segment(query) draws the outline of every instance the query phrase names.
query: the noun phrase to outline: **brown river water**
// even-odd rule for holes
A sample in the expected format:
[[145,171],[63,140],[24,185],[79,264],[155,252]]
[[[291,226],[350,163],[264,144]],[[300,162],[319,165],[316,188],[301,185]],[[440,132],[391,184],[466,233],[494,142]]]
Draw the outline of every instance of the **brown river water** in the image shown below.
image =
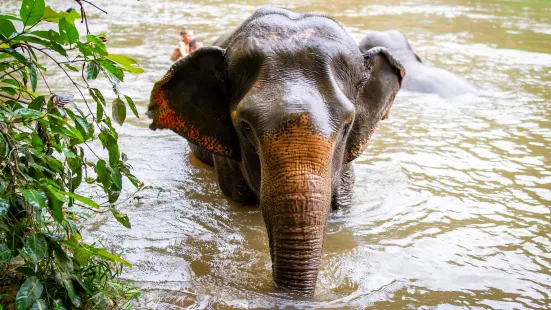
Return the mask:
[[[269,4],[306,12],[321,12],[336,18],[358,42],[367,30],[397,29],[403,32],[423,61],[463,75],[483,89],[481,96],[464,96],[448,101],[434,95],[400,92],[389,116],[375,133],[370,145],[354,165],[357,177],[353,207],[331,213],[315,298],[303,299],[287,295],[273,289],[267,235],[259,208],[235,204],[219,191],[214,171],[191,156],[185,140],[169,131],[151,131],[145,114],[152,85],[172,65],[168,58],[178,39],[181,26],[191,27],[206,44],[236,26],[264,2],[252,0],[233,3],[222,1],[132,0],[92,1],[108,11],[107,16],[89,8],[93,32],[107,31],[112,52],[130,55],[139,61],[146,73],[128,77],[121,90],[136,99],[141,117],[130,116],[119,132],[121,145],[136,173],[147,185],[164,188],[163,192],[148,190],[118,208],[129,215],[133,229],[125,229],[109,215],[94,215],[86,225],[89,237],[101,240],[112,251],[124,251],[123,257],[134,265],[121,276],[134,282],[144,290],[137,309],[366,309],[551,309],[551,6],[549,0],[519,1],[491,0],[329,1],[306,0],[274,1]],[[64,9],[67,2],[56,0],[53,7]],[[8,0],[9,7],[17,7],[16,1]],[[97,86],[110,88],[101,81]]]

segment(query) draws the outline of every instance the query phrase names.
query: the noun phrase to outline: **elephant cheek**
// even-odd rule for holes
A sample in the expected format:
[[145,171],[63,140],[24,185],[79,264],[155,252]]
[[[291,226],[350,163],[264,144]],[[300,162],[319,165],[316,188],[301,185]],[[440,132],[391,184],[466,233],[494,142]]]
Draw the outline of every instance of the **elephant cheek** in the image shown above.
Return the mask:
[[297,292],[306,295],[313,295],[319,270],[324,240],[326,223],[331,201],[331,185],[330,171],[333,148],[331,140],[315,132],[307,119],[302,118],[294,127],[288,127],[278,134],[266,136],[262,142],[262,163],[261,204],[270,242],[270,249],[274,281],[277,287]]

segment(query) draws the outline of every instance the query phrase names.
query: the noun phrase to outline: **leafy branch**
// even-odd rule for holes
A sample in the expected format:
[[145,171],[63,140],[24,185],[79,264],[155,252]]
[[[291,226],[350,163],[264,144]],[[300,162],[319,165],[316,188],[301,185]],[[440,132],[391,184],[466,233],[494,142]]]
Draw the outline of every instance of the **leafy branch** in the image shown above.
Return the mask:
[[[121,126],[126,118],[126,106],[129,106],[135,116],[139,117],[134,101],[120,92],[120,85],[127,73],[139,74],[143,71],[132,58],[108,52],[106,34],[94,34],[90,32],[85,7],[89,5],[105,13],[101,8],[86,0],[74,0],[80,8],[80,15],[76,10],[57,11],[45,5],[44,0],[22,0],[19,15],[0,12],[0,280],[9,279],[17,289],[17,295],[9,297],[0,297],[0,304],[15,304],[15,309],[30,309],[80,307],[102,307],[122,302],[124,290],[130,290],[135,297],[139,292],[116,280],[123,266],[131,266],[128,262],[101,246],[84,242],[79,227],[79,219],[91,213],[111,213],[123,226],[130,228],[129,217],[117,210],[117,206],[128,201],[146,186],[133,175],[124,154],[119,151],[118,134],[112,123],[111,117]],[[100,71],[111,84],[115,97],[110,118],[105,111],[107,103],[101,90],[90,86],[91,82],[99,78]],[[57,92],[46,80],[53,74],[61,74],[72,89],[71,93]],[[104,192],[102,197],[90,197],[80,194],[79,189],[84,185],[100,187]],[[135,187],[135,192],[120,200],[123,189],[123,177]],[[105,157],[99,156],[89,144],[96,141],[108,152]],[[86,24],[86,35],[81,36],[74,24],[77,19]],[[79,101],[75,101],[73,93],[78,93]],[[97,204],[98,199],[106,201]],[[82,112],[83,105],[87,113]]]

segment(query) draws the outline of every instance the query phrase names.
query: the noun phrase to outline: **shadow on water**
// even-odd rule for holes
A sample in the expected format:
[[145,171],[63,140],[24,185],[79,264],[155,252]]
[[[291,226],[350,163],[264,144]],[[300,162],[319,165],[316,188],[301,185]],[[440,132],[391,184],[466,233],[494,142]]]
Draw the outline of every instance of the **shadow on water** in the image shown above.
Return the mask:
[[[273,290],[267,237],[261,212],[255,206],[240,206],[224,197],[219,191],[214,170],[191,157],[185,140],[168,131],[149,131],[145,112],[153,83],[160,78],[171,64],[168,58],[182,26],[191,27],[206,44],[240,23],[262,2],[255,0],[233,3],[211,0],[196,2],[168,0],[160,1],[93,1],[110,12],[107,16],[90,10],[93,32],[107,31],[113,53],[124,53],[136,58],[146,70],[143,75],[127,78],[123,91],[136,99],[141,118],[130,117],[120,131],[121,149],[127,154],[137,176],[147,184],[165,191],[148,190],[119,208],[129,215],[133,229],[125,229],[108,216],[93,216],[87,225],[89,235],[102,241],[133,264],[122,276],[137,283],[145,291],[138,308],[173,309],[187,308],[244,309],[276,308],[301,309],[352,309],[373,307],[377,309],[428,308],[551,308],[551,170],[551,122],[551,8],[548,1],[475,1],[445,0],[324,2],[320,1],[276,1],[271,4],[306,12],[324,12],[338,20],[358,42],[367,30],[400,29],[424,61],[463,75],[484,89],[481,97],[465,97],[447,101],[435,96],[403,92],[399,93],[388,120],[382,123],[364,154],[357,160],[354,206],[331,213],[316,296],[312,299],[299,299]],[[8,7],[17,7],[15,0],[8,0]],[[103,81],[94,86],[109,88]]]

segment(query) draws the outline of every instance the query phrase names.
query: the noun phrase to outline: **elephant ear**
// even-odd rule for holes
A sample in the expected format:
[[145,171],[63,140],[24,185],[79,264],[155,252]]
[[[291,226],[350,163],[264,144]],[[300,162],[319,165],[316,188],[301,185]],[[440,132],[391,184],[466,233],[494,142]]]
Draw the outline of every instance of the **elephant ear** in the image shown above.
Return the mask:
[[229,110],[228,88],[225,79],[225,50],[218,47],[202,47],[174,64],[162,79],[155,84],[152,90],[147,115],[154,120],[150,126],[151,130],[162,129],[170,129],[182,136],[195,145],[212,153],[239,161],[240,157],[237,136],[230,119]]
[[406,73],[404,68],[398,60],[384,47],[374,47],[363,54],[366,71],[363,79],[359,87],[356,102],[356,115],[352,129],[347,144],[347,163],[353,160],[361,155],[380,120],[383,120],[387,118],[395,97],[401,86],[402,81]]

